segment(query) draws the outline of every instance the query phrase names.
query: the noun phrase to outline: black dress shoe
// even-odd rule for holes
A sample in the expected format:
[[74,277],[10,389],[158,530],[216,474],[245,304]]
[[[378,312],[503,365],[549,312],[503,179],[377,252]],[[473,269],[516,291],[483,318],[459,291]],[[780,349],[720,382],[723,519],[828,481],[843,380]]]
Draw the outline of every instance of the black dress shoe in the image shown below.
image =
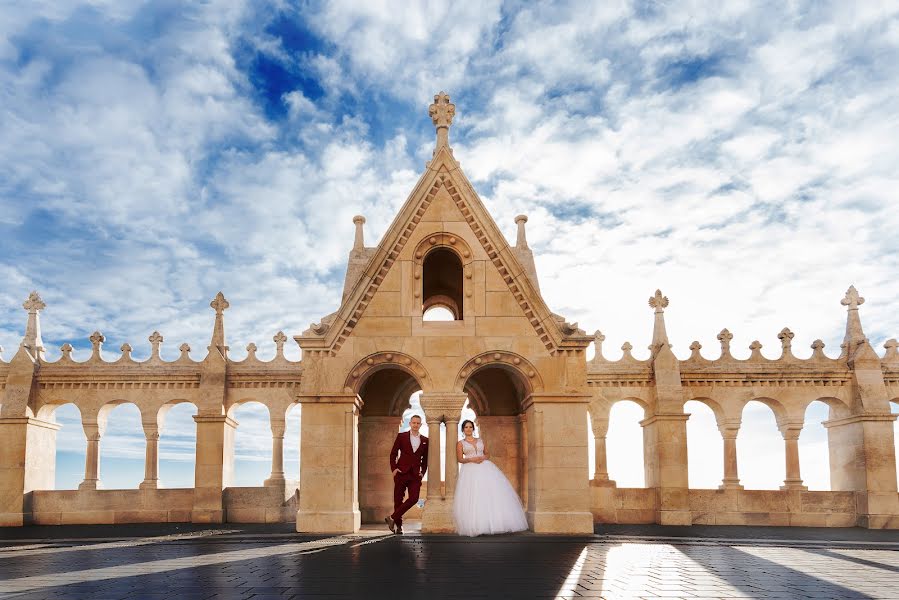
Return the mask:
[[389,529],[394,534],[396,530],[396,526],[394,521],[391,516],[388,516],[384,519]]

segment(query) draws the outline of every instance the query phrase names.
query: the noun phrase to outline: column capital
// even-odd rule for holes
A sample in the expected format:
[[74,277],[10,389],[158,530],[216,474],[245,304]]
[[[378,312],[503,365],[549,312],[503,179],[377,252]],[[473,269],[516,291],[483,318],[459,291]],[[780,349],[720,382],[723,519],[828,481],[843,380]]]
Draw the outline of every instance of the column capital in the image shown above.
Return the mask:
[[429,423],[432,415],[439,419],[453,417],[457,420],[467,398],[467,394],[463,393],[449,392],[429,392],[421,394],[420,402]]
[[235,428],[240,424],[235,420],[225,415],[194,415],[193,418],[196,423],[220,423]]
[[657,422],[670,421],[681,421],[686,422],[689,418],[690,415],[685,413],[657,413],[640,421],[639,424],[643,427],[654,424]]

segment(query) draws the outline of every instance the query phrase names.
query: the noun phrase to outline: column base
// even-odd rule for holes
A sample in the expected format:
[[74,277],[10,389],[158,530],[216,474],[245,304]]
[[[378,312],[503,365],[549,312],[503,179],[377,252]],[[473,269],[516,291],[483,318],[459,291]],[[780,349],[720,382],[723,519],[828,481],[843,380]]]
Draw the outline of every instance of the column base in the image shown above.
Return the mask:
[[455,533],[456,529],[453,521],[452,510],[452,499],[438,498],[426,499],[425,506],[422,512],[422,533]]
[[306,533],[328,533],[343,534],[358,532],[361,526],[361,514],[359,510],[347,511],[314,511],[298,510],[296,518],[296,531]]
[[739,483],[739,479],[735,480],[724,480],[721,485],[717,486],[719,490],[744,490],[744,486]]
[[139,484],[139,489],[159,489],[159,480],[146,480]]
[[617,486],[616,481],[606,478],[602,479],[594,479],[590,481],[590,487],[603,487],[616,488]]
[[273,476],[265,480],[263,484],[264,487],[286,487],[286,479],[283,474]]
[[780,490],[787,491],[807,491],[808,487],[803,484],[801,479],[797,480],[791,480],[787,479],[789,480],[785,480],[784,485],[780,486]]
[[98,490],[102,489],[102,485],[100,480],[84,480],[79,484],[78,489],[79,491],[94,490]]
[[589,512],[557,512],[536,511],[527,513],[527,518],[530,529],[536,533],[571,534],[593,535],[594,531],[593,515]]

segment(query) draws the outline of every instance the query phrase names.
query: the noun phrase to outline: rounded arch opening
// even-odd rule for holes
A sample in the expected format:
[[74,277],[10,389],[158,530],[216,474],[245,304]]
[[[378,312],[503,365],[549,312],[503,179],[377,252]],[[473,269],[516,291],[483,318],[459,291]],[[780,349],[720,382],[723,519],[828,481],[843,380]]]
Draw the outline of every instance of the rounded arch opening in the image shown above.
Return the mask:
[[232,485],[240,487],[262,487],[271,470],[272,454],[272,439],[270,413],[268,406],[254,399],[238,401],[228,409],[228,416],[236,421],[238,425],[234,433],[234,464]]
[[471,409],[479,416],[511,416],[518,415],[521,411],[521,405],[530,392],[529,385],[519,372],[512,368],[502,364],[483,366],[473,372],[466,380],[462,387],[463,391],[468,397],[468,403]]
[[619,488],[646,488],[643,429],[640,423],[646,416],[646,406],[632,397],[615,402],[609,412],[609,422],[606,445],[609,478],[617,483]]
[[422,307],[423,313],[435,306],[440,306],[451,312],[456,320],[461,320],[463,316],[463,267],[461,259],[455,252],[445,247],[438,247],[427,254],[423,260]]
[[690,489],[717,489],[724,479],[723,439],[717,425],[718,418],[712,404],[699,399],[695,399],[685,402],[684,407],[684,412],[690,415],[686,423],[687,438],[689,485]]
[[112,402],[102,407],[99,412],[98,420],[105,423],[101,437],[99,455],[99,478],[105,489],[137,489],[144,477],[146,446],[146,437],[143,429],[141,412],[136,404],[129,402]]
[[83,479],[85,469],[87,441],[82,424],[82,415],[76,404],[71,403],[44,405],[39,411],[40,419],[52,422],[61,426],[56,435],[54,490],[76,490]]
[[785,450],[783,437],[778,428],[775,407],[781,405],[760,399],[754,399],[745,404],[742,411],[741,424],[737,439],[737,449],[740,479],[745,489],[778,490],[785,480]]
[[197,413],[197,406],[187,401],[168,403],[160,408],[160,415],[157,420],[160,424],[160,432],[158,452],[159,460],[159,488],[193,488],[195,484],[196,432],[196,424],[193,418]]
[[809,403],[806,407],[804,415],[804,421],[798,442],[801,476],[805,485],[812,491],[828,491],[832,490],[829,449],[827,431],[822,423],[838,412],[831,403],[825,402],[822,398]]

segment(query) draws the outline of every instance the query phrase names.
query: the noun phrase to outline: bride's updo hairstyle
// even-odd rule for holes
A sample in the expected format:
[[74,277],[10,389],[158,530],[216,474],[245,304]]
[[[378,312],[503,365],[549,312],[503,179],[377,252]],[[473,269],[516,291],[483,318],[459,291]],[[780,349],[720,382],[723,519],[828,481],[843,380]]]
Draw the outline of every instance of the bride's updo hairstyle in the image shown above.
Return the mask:
[[475,426],[473,422],[473,421],[467,419],[462,422],[461,427],[461,429],[464,433],[464,431],[466,424],[471,424],[473,429],[473,431]]

